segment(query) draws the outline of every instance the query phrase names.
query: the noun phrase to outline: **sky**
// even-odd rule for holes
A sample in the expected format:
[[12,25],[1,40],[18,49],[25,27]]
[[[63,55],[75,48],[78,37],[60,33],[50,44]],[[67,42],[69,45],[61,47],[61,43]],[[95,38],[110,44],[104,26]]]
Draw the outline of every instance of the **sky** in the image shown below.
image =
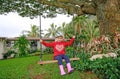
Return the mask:
[[[16,13],[10,13],[6,15],[0,15],[0,37],[17,37],[21,35],[23,30],[29,30],[30,32],[31,26],[31,25],[35,25],[39,26],[40,25],[39,20],[39,18],[31,19],[28,17],[22,17],[20,16]],[[42,26],[41,28],[43,31],[48,28],[49,28],[52,23],[53,23],[58,26],[60,26],[63,22],[68,23],[72,20],[72,17],[68,17],[67,15],[59,15],[55,18],[48,18],[44,19],[46,18],[41,18],[41,26]]]

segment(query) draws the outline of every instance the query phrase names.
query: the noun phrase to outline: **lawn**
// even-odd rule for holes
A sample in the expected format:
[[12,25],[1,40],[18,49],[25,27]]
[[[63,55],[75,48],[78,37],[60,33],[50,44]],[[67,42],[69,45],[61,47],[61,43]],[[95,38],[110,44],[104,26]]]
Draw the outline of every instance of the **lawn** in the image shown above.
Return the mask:
[[[37,63],[40,59],[39,60],[39,56],[30,56],[32,57],[17,58],[4,60],[0,60],[0,79],[98,79],[95,74],[94,74],[90,72],[83,72],[75,70],[72,74],[67,74],[64,76],[62,76],[60,75],[57,63],[48,64],[42,65],[38,65]],[[52,55],[50,54],[46,55],[43,55],[43,60],[52,60]],[[66,72],[68,71],[65,68]]]

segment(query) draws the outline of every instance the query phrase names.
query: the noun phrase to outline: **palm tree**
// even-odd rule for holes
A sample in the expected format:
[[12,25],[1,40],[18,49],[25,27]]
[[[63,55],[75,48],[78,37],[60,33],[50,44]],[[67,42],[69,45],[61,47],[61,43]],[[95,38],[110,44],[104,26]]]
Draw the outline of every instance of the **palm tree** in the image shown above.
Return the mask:
[[68,36],[67,31],[68,30],[70,30],[65,27],[69,24],[66,24],[64,21],[61,26],[58,27],[59,30],[61,35],[64,35],[62,36],[67,37]]
[[81,34],[81,32],[83,25],[85,21],[88,17],[84,15],[85,16],[77,16],[74,18],[73,19],[74,29],[74,33],[77,34]]
[[49,26],[51,27],[46,30],[47,32],[45,35],[45,37],[53,37],[53,38],[60,34],[60,27],[56,27],[58,26],[53,24],[55,23],[53,23]]
[[[27,30],[22,31],[22,33],[29,37],[39,37],[40,36],[39,32],[40,34],[39,30],[40,31],[38,27],[39,26],[33,25],[31,25],[31,30],[29,31],[25,31]],[[25,34],[26,33],[28,34]]]
[[88,38],[86,39],[88,42],[92,40],[92,39],[97,37],[97,35],[98,37],[100,32],[99,31],[98,24],[96,18],[96,17],[92,19],[86,19],[83,26],[82,30],[82,34],[86,35],[84,36]]
[[73,24],[69,23],[64,25],[64,22],[61,27],[62,30],[61,31],[63,34],[65,38],[71,38],[74,34],[74,30],[72,26],[71,25]]

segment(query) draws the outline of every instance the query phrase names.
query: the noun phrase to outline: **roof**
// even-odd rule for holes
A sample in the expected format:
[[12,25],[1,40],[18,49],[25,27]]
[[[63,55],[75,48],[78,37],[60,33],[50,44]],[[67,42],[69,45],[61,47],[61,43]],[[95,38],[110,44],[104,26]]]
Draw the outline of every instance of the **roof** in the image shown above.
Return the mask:
[[[30,40],[34,40],[39,41],[40,39],[41,38],[31,37],[27,37],[26,39]],[[42,38],[42,40],[49,41],[51,41],[55,39],[53,38]],[[7,38],[7,40],[13,41],[18,40],[19,37],[15,38]]]
[[[8,38],[6,37],[0,37],[0,39],[6,40],[5,39],[10,41],[14,41],[19,39],[19,37]],[[28,37],[25,39],[29,40],[33,40],[38,41],[40,40],[40,38],[34,37]],[[41,38],[42,40],[49,41],[54,41],[56,39],[54,38]],[[70,39],[65,39],[68,40]]]
[[6,40],[6,38],[4,37],[0,37],[0,40]]

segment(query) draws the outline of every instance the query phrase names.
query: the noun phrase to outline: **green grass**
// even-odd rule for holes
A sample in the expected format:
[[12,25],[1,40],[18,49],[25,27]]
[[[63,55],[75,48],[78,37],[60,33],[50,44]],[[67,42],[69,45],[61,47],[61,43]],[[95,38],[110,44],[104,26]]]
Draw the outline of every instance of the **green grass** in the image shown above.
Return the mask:
[[[65,76],[61,76],[59,72],[59,69],[57,63],[52,64],[38,65],[37,63],[39,60],[39,56],[30,56],[32,57],[19,58],[4,60],[0,60],[0,79],[97,79],[96,75],[92,73],[86,72],[81,72],[76,70],[71,74],[66,74]],[[52,55],[48,55],[50,54],[46,55],[43,55],[43,60],[50,60],[52,59]],[[67,73],[67,69],[65,69],[66,71]]]

